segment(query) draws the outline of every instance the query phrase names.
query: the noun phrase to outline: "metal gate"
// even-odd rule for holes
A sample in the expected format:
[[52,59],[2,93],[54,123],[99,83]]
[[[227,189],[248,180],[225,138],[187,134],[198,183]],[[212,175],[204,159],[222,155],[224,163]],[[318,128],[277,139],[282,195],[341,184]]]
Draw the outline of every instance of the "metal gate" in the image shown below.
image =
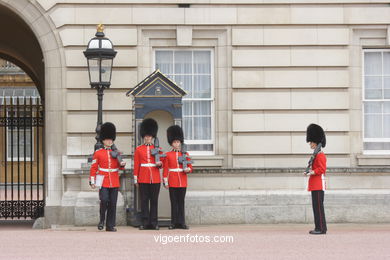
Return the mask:
[[39,97],[0,97],[0,158],[1,162],[0,175],[0,218],[6,219],[37,218],[43,215],[45,193],[44,184],[43,141],[44,110]]

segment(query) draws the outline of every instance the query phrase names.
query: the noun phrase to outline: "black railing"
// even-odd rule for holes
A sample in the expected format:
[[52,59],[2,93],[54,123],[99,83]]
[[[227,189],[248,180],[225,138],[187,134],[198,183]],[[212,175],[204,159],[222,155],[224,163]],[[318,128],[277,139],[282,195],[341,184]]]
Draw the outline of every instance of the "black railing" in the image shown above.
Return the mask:
[[17,218],[35,218],[43,216],[44,201],[45,193],[44,185],[43,150],[43,136],[44,114],[43,106],[40,99],[35,97],[0,97],[0,139],[0,157],[1,161],[0,174],[0,218],[10,219]]

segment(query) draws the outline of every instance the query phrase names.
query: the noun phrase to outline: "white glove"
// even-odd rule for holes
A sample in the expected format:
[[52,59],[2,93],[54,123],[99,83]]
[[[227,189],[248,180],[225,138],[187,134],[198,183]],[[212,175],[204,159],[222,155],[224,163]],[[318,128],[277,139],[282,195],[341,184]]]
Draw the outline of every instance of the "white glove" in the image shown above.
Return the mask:
[[304,173],[308,176],[313,175],[315,175],[315,172],[311,170],[307,173]]

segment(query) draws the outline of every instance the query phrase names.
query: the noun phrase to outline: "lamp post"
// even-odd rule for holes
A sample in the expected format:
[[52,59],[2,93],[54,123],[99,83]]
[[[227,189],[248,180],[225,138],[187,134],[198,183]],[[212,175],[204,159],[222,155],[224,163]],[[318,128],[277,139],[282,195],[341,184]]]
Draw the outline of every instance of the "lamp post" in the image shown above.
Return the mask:
[[95,151],[103,147],[100,138],[100,130],[102,123],[102,107],[104,91],[105,89],[110,87],[113,62],[114,56],[115,58],[117,52],[113,48],[113,44],[109,39],[105,37],[104,31],[104,27],[101,23],[97,27],[97,31],[94,38],[89,41],[86,51],[84,51],[84,54],[87,59],[88,65],[89,79],[91,87],[97,90],[98,102],[98,111],[96,131],[96,143],[94,149]]

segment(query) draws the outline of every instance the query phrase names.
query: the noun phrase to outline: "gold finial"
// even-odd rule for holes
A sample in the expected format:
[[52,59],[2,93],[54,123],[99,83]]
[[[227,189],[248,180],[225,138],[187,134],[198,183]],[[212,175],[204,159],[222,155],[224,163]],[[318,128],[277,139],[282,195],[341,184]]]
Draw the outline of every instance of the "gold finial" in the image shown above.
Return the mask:
[[104,30],[104,25],[103,24],[99,24],[98,26],[97,24],[97,32],[103,32]]

